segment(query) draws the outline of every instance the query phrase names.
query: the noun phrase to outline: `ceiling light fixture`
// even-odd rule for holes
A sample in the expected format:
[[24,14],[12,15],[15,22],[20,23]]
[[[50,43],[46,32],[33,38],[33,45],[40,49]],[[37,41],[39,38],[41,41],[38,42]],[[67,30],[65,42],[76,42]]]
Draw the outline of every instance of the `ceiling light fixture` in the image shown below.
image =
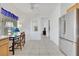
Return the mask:
[[35,3],[32,3],[30,4],[32,11],[35,7]]

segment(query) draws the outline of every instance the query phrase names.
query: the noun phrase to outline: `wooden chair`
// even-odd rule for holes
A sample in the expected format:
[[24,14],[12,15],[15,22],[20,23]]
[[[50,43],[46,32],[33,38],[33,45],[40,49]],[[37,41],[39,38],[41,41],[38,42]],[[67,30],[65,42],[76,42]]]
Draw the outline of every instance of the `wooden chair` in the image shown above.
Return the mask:
[[24,46],[25,44],[25,32],[23,32],[23,41],[24,39],[23,44]]
[[12,46],[9,47],[9,51],[11,51],[14,56],[15,53],[15,49],[21,49],[22,51],[22,43],[21,42],[22,38],[20,34],[19,36],[13,37],[9,37],[9,40],[12,41],[10,45]]
[[25,32],[23,32],[21,34],[22,40],[21,41],[23,47],[25,44]]
[[22,39],[21,35],[20,35],[15,38],[15,44],[14,42],[15,48],[15,49],[19,49],[19,47],[22,51],[22,45],[21,41]]
[[[9,50],[13,52],[13,56],[15,51],[13,50],[17,49],[21,49],[21,51],[23,46],[24,48],[25,42],[25,33],[23,31],[19,36],[13,37],[8,38],[10,39],[11,42],[12,40],[11,47],[10,45]],[[13,41],[13,39],[14,39],[14,40]]]

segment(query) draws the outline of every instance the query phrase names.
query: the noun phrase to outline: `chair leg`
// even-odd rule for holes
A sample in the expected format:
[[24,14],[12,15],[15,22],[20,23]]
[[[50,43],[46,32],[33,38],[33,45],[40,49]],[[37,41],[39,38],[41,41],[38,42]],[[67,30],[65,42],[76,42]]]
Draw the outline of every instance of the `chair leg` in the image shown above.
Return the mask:
[[25,37],[24,35],[24,40],[23,45],[25,45]]
[[20,39],[20,48],[22,51],[22,44]]
[[22,46],[24,47],[24,42],[22,42]]

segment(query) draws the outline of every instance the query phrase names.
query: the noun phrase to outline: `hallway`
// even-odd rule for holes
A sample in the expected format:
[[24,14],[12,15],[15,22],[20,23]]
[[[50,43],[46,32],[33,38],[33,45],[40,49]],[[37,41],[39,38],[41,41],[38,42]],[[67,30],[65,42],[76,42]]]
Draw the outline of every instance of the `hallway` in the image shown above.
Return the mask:
[[[70,8],[68,7],[74,3],[49,3],[51,4],[47,3],[19,3],[21,4],[16,3],[12,4],[2,3],[0,4],[1,12],[0,16],[1,21],[0,26],[1,30],[0,28],[0,33],[1,39],[4,39],[6,35],[7,37],[8,38],[6,39],[10,39],[8,37],[12,37],[13,38],[11,43],[9,45],[10,40],[8,40],[5,41],[8,41],[7,44],[6,50],[4,47],[5,51],[6,51],[10,52],[8,53],[4,52],[7,54],[5,55],[25,56],[64,56],[64,54],[68,56],[74,56],[79,55],[76,51],[79,51],[79,49],[76,43],[77,41],[78,43],[78,36],[79,32],[77,28],[78,28],[79,24],[77,21],[78,18],[76,16],[77,13],[74,11],[70,13],[67,9],[71,9],[71,6]],[[47,37],[42,37],[43,34],[47,35],[45,36]],[[22,45],[23,46],[25,46],[21,49],[23,50],[20,50]],[[2,54],[0,55],[3,55],[3,48],[2,49]],[[10,50],[9,47],[11,47],[11,51],[9,51]],[[15,49],[19,47],[20,47],[20,49]],[[76,11],[79,12],[79,10]],[[26,43],[25,44],[25,45],[22,44]],[[62,52],[60,50],[61,48]],[[76,3],[75,5],[77,5]],[[75,41],[75,45],[74,43]],[[13,51],[13,55],[12,53]],[[11,52],[11,55],[10,53]]]
[[54,44],[55,43],[50,40],[46,38],[44,38],[40,40],[27,40],[26,44],[22,51],[17,49],[15,55],[16,56],[65,56],[59,51],[58,47]]

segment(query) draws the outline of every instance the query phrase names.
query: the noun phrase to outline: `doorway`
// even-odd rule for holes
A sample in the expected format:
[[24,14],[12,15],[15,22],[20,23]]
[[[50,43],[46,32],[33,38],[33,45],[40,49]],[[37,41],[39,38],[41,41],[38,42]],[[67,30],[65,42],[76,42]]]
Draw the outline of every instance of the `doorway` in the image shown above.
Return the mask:
[[48,20],[48,38],[50,41],[50,20]]
[[[41,23],[42,30],[40,31],[42,31],[42,35],[41,37],[44,38],[46,38],[50,40],[50,20],[46,19],[48,20],[44,19],[43,19]],[[43,35],[43,34],[45,34],[47,35]],[[46,30],[46,33],[45,32]]]

